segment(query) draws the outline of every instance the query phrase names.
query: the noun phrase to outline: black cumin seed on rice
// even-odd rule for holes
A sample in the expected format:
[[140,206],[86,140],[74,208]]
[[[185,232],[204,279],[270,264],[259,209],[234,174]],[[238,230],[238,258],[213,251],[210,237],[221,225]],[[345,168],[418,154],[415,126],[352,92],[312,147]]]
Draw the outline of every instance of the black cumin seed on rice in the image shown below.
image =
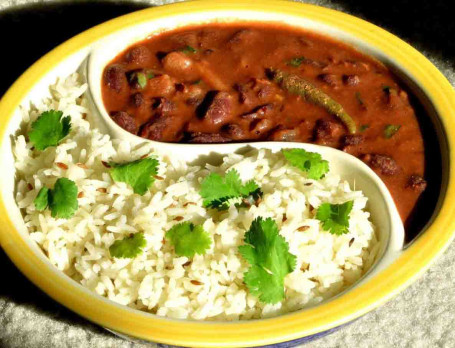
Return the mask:
[[354,236],[349,242],[349,247],[351,247],[355,240]]

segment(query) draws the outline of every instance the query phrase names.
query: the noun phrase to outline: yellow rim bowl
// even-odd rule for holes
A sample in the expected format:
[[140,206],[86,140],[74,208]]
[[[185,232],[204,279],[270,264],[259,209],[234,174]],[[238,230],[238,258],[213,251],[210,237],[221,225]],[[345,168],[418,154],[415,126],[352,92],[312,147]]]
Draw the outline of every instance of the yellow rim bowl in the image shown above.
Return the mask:
[[[440,204],[439,212],[425,232],[388,267],[368,282],[318,306],[270,319],[234,322],[202,322],[167,319],[119,305],[84,288],[56,269],[32,243],[25,233],[18,232],[10,217],[2,195],[0,199],[0,245],[19,269],[35,284],[57,301],[84,317],[100,325],[130,336],[172,345],[189,346],[224,347],[265,345],[292,340],[324,331],[353,320],[383,303],[407,286],[428,268],[431,262],[446,249],[454,236],[455,216],[455,186],[452,175],[448,175],[446,195]],[[398,65],[406,68],[406,74],[411,77],[430,101],[442,125],[450,150],[455,139],[455,93],[447,80],[424,56],[395,36],[367,22],[343,13],[311,5],[282,1],[259,1],[255,2],[202,0],[204,1],[187,2],[147,9],[118,18],[93,28],[69,40],[42,58],[24,73],[7,92],[0,102],[0,134],[3,144],[9,140],[8,127],[14,113],[34,85],[57,64],[70,55],[83,49],[115,31],[144,22],[162,19],[172,16],[211,11],[257,11],[261,13],[278,13],[308,19],[351,35],[378,51],[383,52]],[[447,173],[454,173],[454,152],[448,151]]]

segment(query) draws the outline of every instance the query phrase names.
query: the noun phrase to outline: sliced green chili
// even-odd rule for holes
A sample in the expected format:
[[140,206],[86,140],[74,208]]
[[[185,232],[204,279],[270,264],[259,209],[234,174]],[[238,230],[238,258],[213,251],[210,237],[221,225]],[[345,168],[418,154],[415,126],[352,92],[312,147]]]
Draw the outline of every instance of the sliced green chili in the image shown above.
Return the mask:
[[320,106],[327,110],[331,114],[339,118],[348,130],[350,134],[356,134],[356,126],[355,122],[350,115],[346,112],[342,106],[314,85],[302,78],[298,76],[285,73],[279,70],[272,69],[268,69],[268,74],[273,82],[277,83],[284,89],[291,93],[299,95],[303,97],[308,101],[312,103]]

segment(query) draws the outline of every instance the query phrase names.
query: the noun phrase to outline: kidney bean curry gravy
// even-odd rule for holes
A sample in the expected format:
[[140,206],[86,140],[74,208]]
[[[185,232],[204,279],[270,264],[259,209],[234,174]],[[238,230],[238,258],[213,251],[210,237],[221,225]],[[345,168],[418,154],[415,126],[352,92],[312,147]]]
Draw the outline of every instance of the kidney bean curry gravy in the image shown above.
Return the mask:
[[102,84],[102,93],[105,106],[114,121],[121,127],[134,134],[156,141],[190,143],[217,143],[255,141],[290,141],[314,143],[338,148],[362,159],[382,178],[394,198],[403,221],[407,219],[428,183],[423,179],[425,165],[424,142],[415,111],[406,92],[387,68],[379,62],[342,43],[317,34],[274,24],[211,24],[184,28],[155,35],[130,47],[118,56],[105,68]]

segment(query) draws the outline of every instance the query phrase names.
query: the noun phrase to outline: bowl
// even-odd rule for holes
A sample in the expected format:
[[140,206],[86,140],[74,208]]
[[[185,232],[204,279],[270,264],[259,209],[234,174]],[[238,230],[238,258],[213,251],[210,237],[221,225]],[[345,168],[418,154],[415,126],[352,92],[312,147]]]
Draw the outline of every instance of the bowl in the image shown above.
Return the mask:
[[[23,74],[0,101],[0,131],[1,139],[0,162],[4,169],[0,181],[0,200],[1,246],[16,265],[31,281],[56,300],[87,319],[125,336],[176,346],[226,347],[275,345],[289,347],[318,337],[361,316],[397,294],[424,272],[445,249],[454,238],[455,216],[454,150],[455,130],[455,93],[447,80],[426,58],[404,42],[384,30],[357,18],[335,11],[315,6],[282,1],[263,1],[252,3],[237,1],[204,1],[181,3],[144,10],[113,20],[89,30],[66,42],[42,58]],[[269,319],[232,322],[201,322],[163,318],[117,304],[86,289],[55,268],[35,243],[30,239],[14,199],[14,161],[11,149],[11,138],[20,127],[21,119],[20,105],[25,106],[48,95],[48,86],[58,78],[78,69],[86,70],[84,66],[91,53],[95,52],[88,62],[88,66],[106,63],[130,43],[143,39],[149,34],[193,23],[205,23],[213,21],[240,21],[281,22],[319,32],[345,42],[382,61],[393,70],[420,100],[438,137],[443,171],[438,202],[431,218],[412,242],[398,248],[392,257],[380,263],[358,283],[347,291],[317,306]],[[115,133],[116,124],[108,118],[104,127]],[[107,48],[105,54],[96,54],[103,45]],[[94,87],[92,91],[94,100],[98,92]]]

